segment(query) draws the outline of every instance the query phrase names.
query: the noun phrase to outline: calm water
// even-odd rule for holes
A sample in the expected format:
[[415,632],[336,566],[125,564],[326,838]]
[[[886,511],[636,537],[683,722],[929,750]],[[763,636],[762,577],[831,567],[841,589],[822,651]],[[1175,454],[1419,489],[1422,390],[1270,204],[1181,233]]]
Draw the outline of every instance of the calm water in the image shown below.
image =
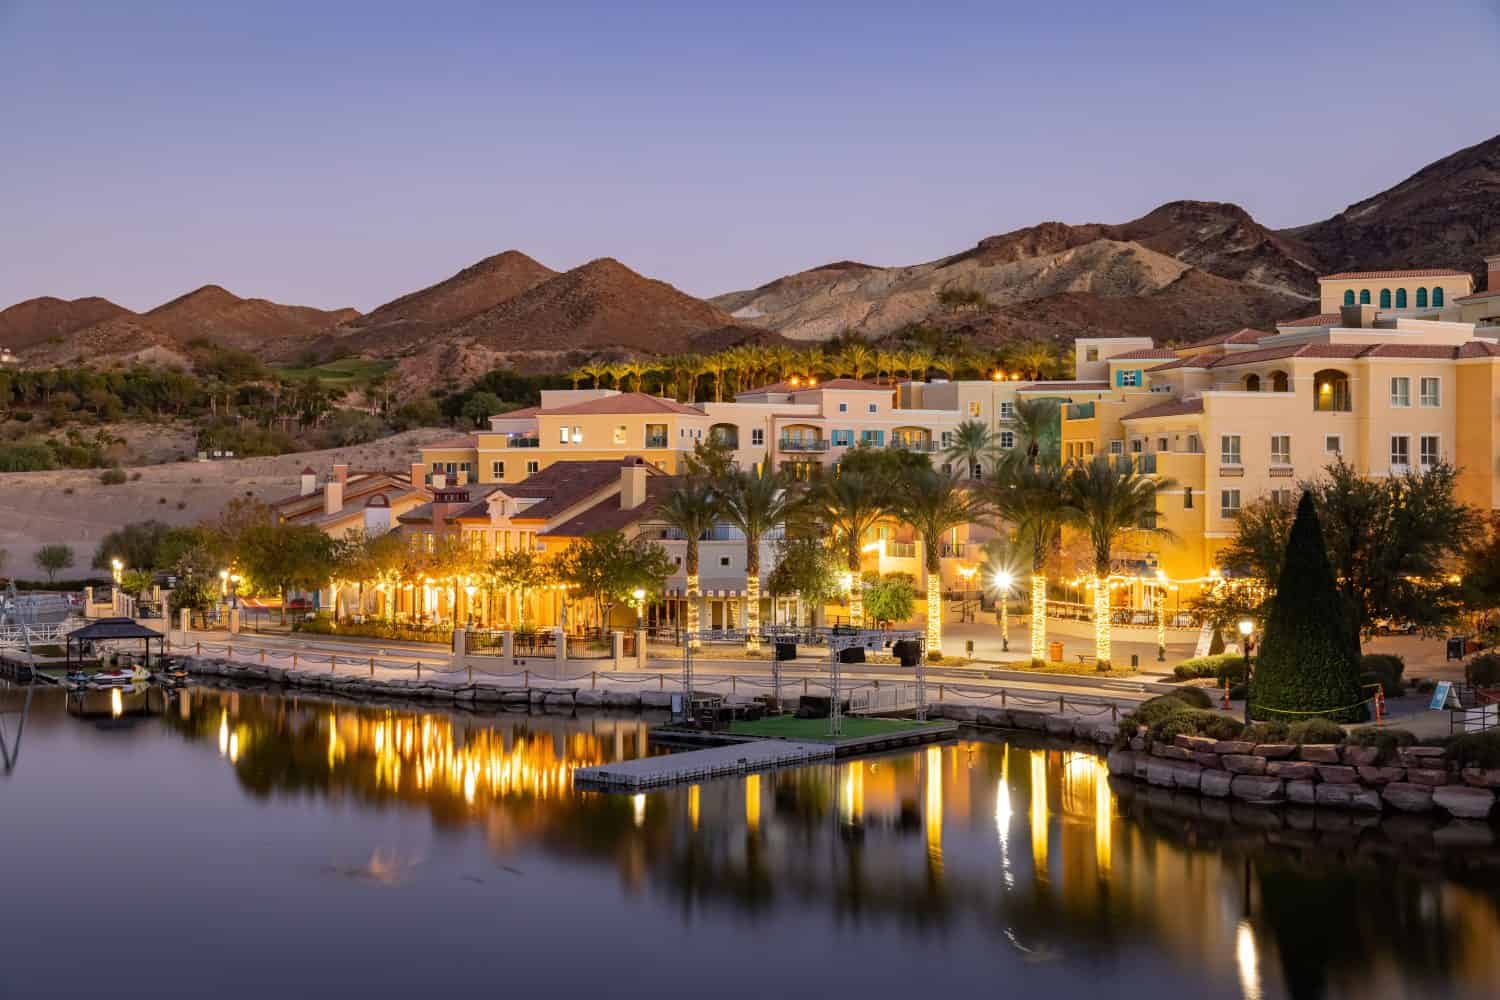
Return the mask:
[[957,987],[1003,996],[1134,998],[1500,996],[1500,879],[1472,853],[1461,872],[1437,873],[1420,858],[1433,847],[1431,827],[1397,827],[1405,842],[1343,828],[1264,831],[1194,812],[1193,804],[1115,797],[1095,757],[1032,745],[977,742],[627,798],[572,791],[573,769],[642,752],[646,724],[637,719],[462,715],[375,709],[257,693],[195,690],[184,700],[125,698],[113,720],[107,695],[70,715],[60,691],[37,695],[16,748],[21,694],[0,691],[8,771],[0,780],[0,996],[402,997],[494,995],[911,996]]

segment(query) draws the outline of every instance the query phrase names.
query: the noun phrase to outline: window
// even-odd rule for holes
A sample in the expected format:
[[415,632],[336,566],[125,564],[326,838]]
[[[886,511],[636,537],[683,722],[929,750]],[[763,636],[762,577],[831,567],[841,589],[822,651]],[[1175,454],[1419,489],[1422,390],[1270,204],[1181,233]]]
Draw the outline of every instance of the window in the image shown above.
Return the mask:
[[843,413],[848,413],[848,402],[840,402],[838,405],[838,412]]
[[751,431],[751,442],[752,446],[763,446],[765,438],[764,428],[753,428]]
[[1395,468],[1407,468],[1410,464],[1409,437],[1404,435],[1393,435],[1390,439],[1390,465]]
[[1188,439],[1188,452],[1194,454],[1198,454],[1202,452],[1201,442],[1197,434],[1189,434]]
[[1134,439],[1130,441],[1130,450],[1132,454],[1140,454],[1143,450],[1144,443],[1142,439]]
[[1435,287],[1432,291],[1432,307],[1442,307],[1444,304],[1444,290],[1440,287]]
[[1238,514],[1241,504],[1240,489],[1226,489],[1221,491],[1221,517],[1232,518]]
[[1390,405],[1394,407],[1407,407],[1411,406],[1410,393],[1410,378],[1398,376],[1390,378]]
[[667,424],[654,424],[648,423],[645,427],[645,448],[668,448],[669,438]]
[[1273,503],[1282,506],[1291,506],[1293,502],[1292,495],[1292,490],[1288,488],[1278,488],[1270,491],[1269,495]]
[[831,437],[832,445],[836,447],[847,447],[853,445],[853,431],[845,429],[831,431]]
[[726,567],[730,565],[730,557],[726,556],[720,556],[720,567]]
[[503,461],[492,461],[492,478],[499,480],[503,480],[505,473],[505,466]]
[[860,445],[878,447],[883,446],[885,438],[885,432],[882,430],[863,430],[860,434]]
[[1419,457],[1421,468],[1425,470],[1430,469],[1438,464],[1440,459],[1439,439],[1437,435],[1421,435],[1419,442]]
[[1109,442],[1109,451],[1110,455],[1115,456],[1123,455],[1124,451],[1124,445],[1123,441],[1117,440],[1113,440]]
[[1356,304],[1354,291],[1352,289],[1344,291],[1343,304],[1347,306],[1351,306]]
[[1165,437],[1161,437],[1157,439],[1157,452],[1165,452],[1169,450],[1169,440]]
[[1326,453],[1333,454],[1341,454],[1342,448],[1340,435],[1326,435],[1324,449]]
[[1184,509],[1192,509],[1194,505],[1193,491],[1191,487],[1185,487],[1183,491],[1183,503]]
[[1244,387],[1246,391],[1255,392],[1261,391],[1261,380],[1258,374],[1252,374],[1245,377]]
[[953,431],[943,430],[940,438],[942,447],[945,449],[952,445],[953,437]]
[[1426,308],[1428,305],[1428,293],[1426,287],[1419,287],[1416,291],[1415,296],[1415,300],[1417,308]]
[[626,440],[627,430],[626,425],[616,425],[613,431],[613,443],[617,445],[622,445],[626,444]]
[[1004,449],[1012,449],[1015,445],[1015,432],[1008,430],[1002,430],[999,435],[999,446]]
[[1420,406],[1425,407],[1440,407],[1441,385],[1441,380],[1437,377],[1422,377],[1420,381]]
[[539,473],[539,460],[528,460],[526,464],[526,471],[528,475]]
[[1390,289],[1381,289],[1379,296],[1379,306],[1382,310],[1391,308],[1391,293]]
[[1221,440],[1221,465],[1241,465],[1241,444],[1239,435],[1222,435]]
[[1271,435],[1270,442],[1271,464],[1276,465],[1291,465],[1290,435]]
[[1117,385],[1121,387],[1139,387],[1141,378],[1141,371],[1134,369],[1126,369],[1118,372]]
[[1286,392],[1290,391],[1289,380],[1288,374],[1284,371],[1279,370],[1272,373],[1271,378],[1273,392]]
[[868,406],[868,412],[873,414],[878,412],[878,404],[874,403],[870,403]]
[[1002,420],[1008,420],[1014,418],[1015,408],[1014,401],[1002,401],[999,405],[999,415]]
[[559,443],[566,445],[569,439],[569,434],[567,426],[561,426],[559,429]]
[[967,412],[969,417],[979,417],[981,414],[981,401],[973,400],[967,404]]
[[1407,308],[1407,291],[1403,288],[1398,288],[1395,293],[1395,308],[1400,309]]
[[1366,289],[1359,292],[1359,303],[1363,305],[1371,304],[1371,295],[1370,290]]
[[1096,347],[1087,347],[1085,355],[1086,361],[1091,362],[1097,362],[1099,359],[1099,349]]

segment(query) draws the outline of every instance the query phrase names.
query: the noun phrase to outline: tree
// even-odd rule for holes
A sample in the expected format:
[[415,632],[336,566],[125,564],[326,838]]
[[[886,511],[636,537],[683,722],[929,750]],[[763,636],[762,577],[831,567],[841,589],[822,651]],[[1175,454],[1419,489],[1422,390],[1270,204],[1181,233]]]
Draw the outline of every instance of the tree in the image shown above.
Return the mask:
[[926,626],[927,650],[930,657],[942,656],[941,545],[944,534],[974,520],[982,508],[982,502],[954,476],[928,468],[909,475],[903,480],[895,508],[897,514],[914,528],[922,542],[926,580],[927,621]]
[[461,410],[461,415],[472,422],[477,427],[482,427],[491,415],[504,412],[507,407],[506,403],[493,393],[486,391],[473,392],[464,403]]
[[1046,661],[1046,575],[1049,558],[1058,546],[1063,526],[1075,520],[1078,512],[1069,505],[1065,490],[1067,473],[1056,463],[1041,463],[1036,465],[1015,465],[1007,468],[991,489],[990,503],[1002,519],[1014,527],[1019,542],[1030,554],[1031,569],[1030,624],[1030,645],[1033,662]]
[[690,645],[696,648],[700,644],[698,639],[700,611],[699,542],[711,530],[720,512],[720,498],[711,484],[691,477],[677,487],[657,509],[656,516],[681,533],[685,541],[684,569],[686,580],[687,624]]
[[638,538],[628,542],[621,533],[614,531],[592,535],[573,543],[562,557],[558,569],[558,577],[594,599],[601,627],[606,627],[610,612],[615,605],[631,597],[635,589],[642,589],[650,593],[658,592],[675,567],[667,552],[660,545]]
[[314,526],[264,522],[247,528],[238,539],[233,558],[252,589],[278,594],[282,600],[282,617],[290,590],[317,591],[330,581],[334,567],[334,544],[331,538]]
[[148,570],[164,568],[168,563],[158,563],[158,554],[173,529],[162,521],[148,520],[128,524],[105,535],[98,545],[92,561],[92,567],[101,570],[111,568],[114,559],[118,559],[124,568]]
[[753,653],[759,651],[761,543],[764,536],[783,523],[797,499],[786,479],[772,470],[770,461],[762,461],[755,471],[735,470],[717,480],[722,516],[744,534],[746,549],[746,581],[747,625],[746,650]]
[[1035,400],[1019,399],[1014,406],[1014,423],[1016,434],[1016,444],[1011,454],[1019,456],[1028,463],[1057,462],[1060,458],[1060,402],[1055,399],[1044,398]]
[[553,581],[556,567],[535,550],[516,548],[496,557],[489,563],[488,572],[491,579],[499,588],[516,593],[518,600],[517,627],[524,630],[526,626],[526,600],[530,592]]
[[1229,578],[1203,591],[1193,603],[1196,610],[1216,629],[1232,629],[1237,622],[1245,618],[1264,622],[1269,612],[1268,600],[1280,575],[1287,540],[1295,514],[1295,505],[1272,494],[1267,494],[1243,506],[1235,517],[1236,537],[1220,552],[1219,565],[1230,574]]
[[794,595],[809,607],[810,617],[809,624],[815,624],[815,611],[840,593],[839,563],[823,538],[817,535],[788,533],[780,542],[776,564],[768,580],[768,589],[775,596]]
[[46,572],[49,582],[54,582],[57,572],[72,567],[74,563],[74,553],[72,548],[65,544],[54,543],[45,545],[38,549],[34,555],[34,561],[39,568]]
[[1304,491],[1293,522],[1249,689],[1250,715],[1256,719],[1295,721],[1317,712],[1340,721],[1361,721],[1365,716],[1362,701],[1357,637],[1346,602],[1339,592],[1312,494]]
[[985,464],[993,459],[997,452],[997,446],[988,428],[981,420],[969,419],[959,424],[952,435],[951,444],[943,451],[943,457],[962,471],[965,476],[981,479]]
[[916,591],[912,578],[905,573],[895,573],[883,577],[873,573],[866,576],[860,581],[864,596],[864,602],[868,616],[877,623],[887,622],[891,623],[906,622],[914,614]]
[[1156,525],[1158,493],[1175,485],[1171,479],[1161,479],[1141,473],[1127,456],[1115,461],[1100,454],[1088,462],[1070,469],[1066,478],[1068,501],[1088,538],[1093,557],[1093,571],[1096,659],[1099,670],[1109,670],[1111,663],[1111,624],[1109,585],[1114,545],[1124,536],[1137,533],[1168,537],[1170,533]]
[[1050,344],[1038,341],[1030,341],[1019,345],[1009,352],[1010,366],[1019,371],[1031,380],[1037,380],[1051,374],[1058,365],[1056,351]]
[[863,539],[869,530],[891,510],[893,480],[871,469],[849,468],[847,458],[836,475],[826,478],[810,497],[809,511],[815,513],[843,551],[850,587],[850,622],[857,627],[863,626],[863,596],[860,584]]

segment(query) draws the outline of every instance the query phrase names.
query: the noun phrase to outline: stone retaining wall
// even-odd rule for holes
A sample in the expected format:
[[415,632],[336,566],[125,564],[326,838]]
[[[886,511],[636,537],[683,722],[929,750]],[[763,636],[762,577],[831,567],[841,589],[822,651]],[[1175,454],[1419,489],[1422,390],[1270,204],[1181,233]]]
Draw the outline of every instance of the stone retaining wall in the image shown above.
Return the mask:
[[1301,804],[1378,812],[1419,813],[1440,810],[1461,819],[1487,819],[1495,810],[1500,770],[1458,769],[1442,748],[1416,746],[1399,749],[1395,760],[1381,762],[1378,748],[1331,745],[1261,744],[1180,735],[1170,744],[1157,742],[1147,747],[1144,737],[1132,738],[1129,749],[1116,749],[1108,755],[1109,773],[1165,788],[1184,790],[1211,798],[1230,798],[1257,805]]

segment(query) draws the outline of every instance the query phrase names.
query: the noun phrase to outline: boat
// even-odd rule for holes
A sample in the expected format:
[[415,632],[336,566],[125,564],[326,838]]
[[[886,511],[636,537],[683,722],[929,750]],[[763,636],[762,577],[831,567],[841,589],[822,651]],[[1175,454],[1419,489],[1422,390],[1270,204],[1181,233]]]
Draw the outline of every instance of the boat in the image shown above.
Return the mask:
[[72,689],[93,689],[130,686],[150,682],[151,674],[141,666],[91,672],[83,671],[73,671],[66,675],[65,682]]

